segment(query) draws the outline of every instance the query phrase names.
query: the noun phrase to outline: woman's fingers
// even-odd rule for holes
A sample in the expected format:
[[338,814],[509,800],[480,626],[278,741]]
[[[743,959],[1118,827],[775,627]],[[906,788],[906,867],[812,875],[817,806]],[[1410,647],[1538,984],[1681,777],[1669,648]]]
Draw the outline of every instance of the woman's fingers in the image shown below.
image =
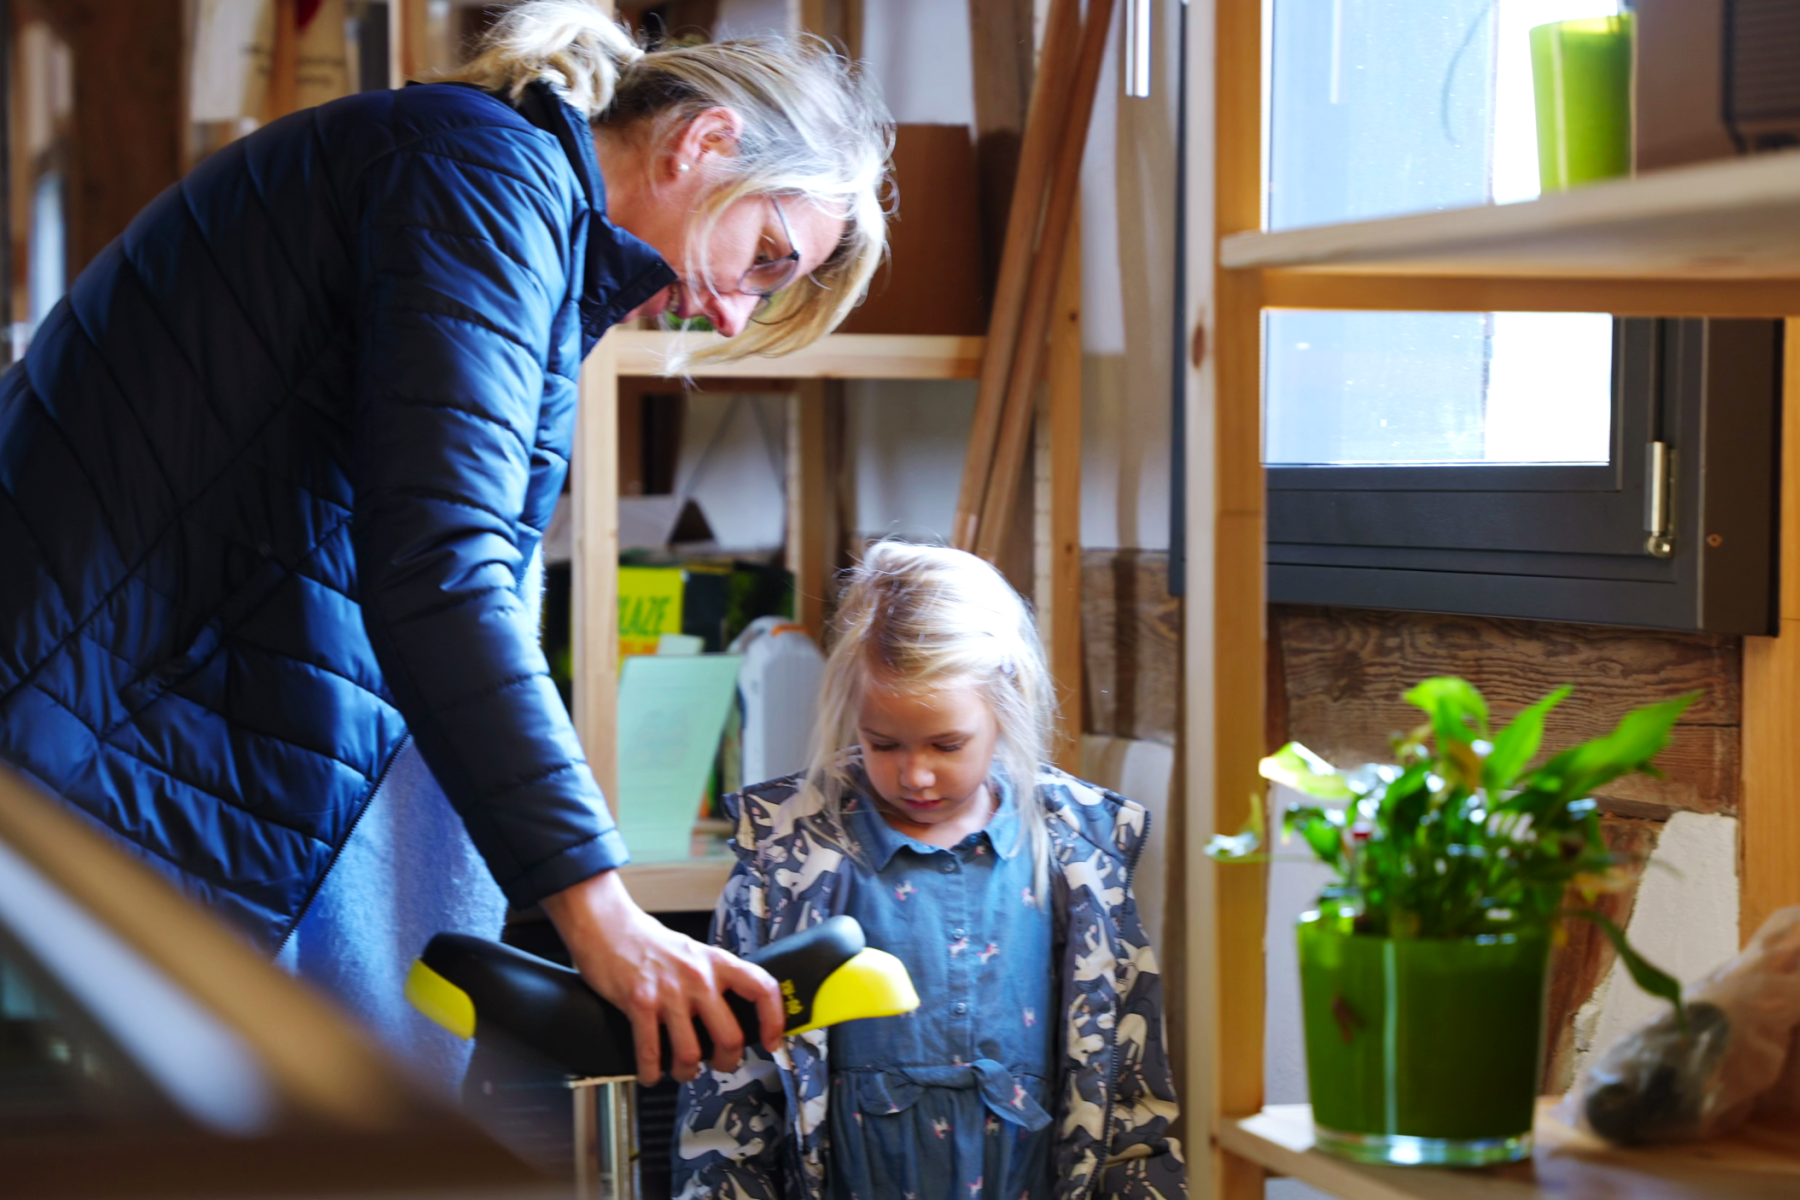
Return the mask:
[[684,1082],[697,1076],[701,1063],[700,1043],[693,1024],[696,1018],[703,1021],[714,1046],[713,1061],[721,1070],[735,1070],[741,1061],[745,1039],[739,1021],[722,994],[729,990],[757,1003],[763,1041],[772,1051],[779,1042],[783,1021],[779,990],[770,975],[722,950],[702,944],[668,929],[640,910],[611,871],[546,899],[545,905],[588,984],[626,1013],[633,1029],[639,1080],[649,1086],[661,1078],[665,1029],[670,1053],[669,1075]]
[[779,989],[774,978],[761,968],[738,958],[719,952],[722,960],[718,970],[718,977],[724,988],[756,1003],[761,1025],[760,1040],[765,1049],[772,1053],[779,1047],[784,1031],[786,1018]]

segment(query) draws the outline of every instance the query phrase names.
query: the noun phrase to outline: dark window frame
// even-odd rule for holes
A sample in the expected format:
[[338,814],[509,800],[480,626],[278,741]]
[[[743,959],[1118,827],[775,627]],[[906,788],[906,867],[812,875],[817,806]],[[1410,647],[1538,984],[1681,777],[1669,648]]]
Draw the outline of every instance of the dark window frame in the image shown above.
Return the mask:
[[[1748,319],[1622,318],[1615,320],[1612,450],[1609,464],[1494,465],[1270,466],[1267,471],[1268,598],[1272,602],[1428,611],[1737,634],[1766,634],[1774,631],[1782,336],[1781,322]],[[1673,554],[1659,559],[1646,549],[1647,447],[1657,441],[1672,448],[1670,484]]]

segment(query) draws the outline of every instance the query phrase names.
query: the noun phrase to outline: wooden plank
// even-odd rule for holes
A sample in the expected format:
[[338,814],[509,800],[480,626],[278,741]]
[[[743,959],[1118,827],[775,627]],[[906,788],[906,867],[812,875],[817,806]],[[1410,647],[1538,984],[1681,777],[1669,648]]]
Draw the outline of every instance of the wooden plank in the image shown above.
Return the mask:
[[1550,715],[1544,746],[1557,749],[1608,732],[1631,707],[1698,688],[1703,693],[1675,729],[1670,745],[1657,760],[1666,777],[1630,776],[1599,790],[1607,810],[1620,815],[1665,818],[1674,811],[1735,813],[1739,806],[1739,732],[1745,705],[1739,638],[1461,616],[1276,605],[1271,618],[1278,623],[1291,736],[1330,759],[1347,764],[1391,760],[1390,737],[1422,724],[1422,714],[1400,697],[1418,680],[1440,674],[1462,674],[1483,691],[1500,721],[1563,683],[1573,684],[1577,692]]
[[975,145],[983,268],[984,295],[992,296],[999,272],[1034,75],[1033,0],[985,0],[969,6],[975,123]]
[[269,80],[265,95],[263,123],[269,123],[294,111],[297,107],[300,35],[297,0],[273,0],[274,13]]
[[[184,115],[182,101],[182,7],[178,0],[65,0],[44,8],[54,27],[66,40],[72,53],[74,102],[67,200],[68,225],[66,249],[69,279],[73,279],[154,197],[180,177]],[[18,258],[17,278],[24,279],[23,261]],[[23,142],[15,124],[14,142]]]
[[[932,335],[834,334],[803,350],[780,358],[753,358],[730,363],[694,365],[687,376],[701,381],[714,378],[784,380],[811,378],[872,379],[972,379],[978,375],[983,359],[984,338]],[[680,337],[695,349],[707,343],[712,335],[684,335],[670,332],[620,329],[610,335],[617,339],[620,375],[666,377],[667,365]]]
[[1080,172],[1101,69],[1109,38],[1113,0],[1089,0],[1076,67],[1068,85],[1073,94],[1048,186],[1039,249],[1033,257],[1011,369],[1008,376],[995,451],[975,533],[977,554],[992,562],[999,559],[1016,500],[1035,407],[1036,390],[1047,351],[1047,338],[1053,322],[1058,278],[1079,198]]
[[1492,205],[1267,233],[1251,232],[1228,238],[1221,245],[1222,261],[1231,268],[1287,267],[1318,271],[1351,270],[1420,275],[1714,279],[1800,279],[1800,152],[1751,156],[1652,172],[1635,178],[1602,182],[1518,204]]
[[953,523],[952,544],[973,551],[999,433],[1033,258],[1043,200],[1072,93],[1065,82],[1075,60],[1078,43],[1078,7],[1074,0],[1052,0],[1013,193],[988,329],[986,352],[979,374],[980,383]]
[[574,724],[592,771],[613,810],[617,811],[617,681],[619,668],[617,599],[618,527],[618,398],[616,332],[602,339],[582,366],[574,459],[572,463],[573,541],[571,624],[574,665]]
[[1774,910],[1800,902],[1800,794],[1794,783],[1800,776],[1800,632],[1800,318],[1787,321],[1782,436],[1779,633],[1775,638],[1747,638],[1744,655],[1743,791],[1740,833],[1740,936],[1746,941]]
[[1540,1101],[1533,1158],[1527,1162],[1479,1170],[1362,1166],[1315,1151],[1309,1105],[1273,1105],[1246,1119],[1221,1122],[1216,1134],[1221,1145],[1274,1171],[1347,1200],[1546,1200],[1551,1197],[1630,1197],[1634,1200],[1762,1200],[1793,1196],[1800,1185],[1800,1161],[1780,1135],[1759,1129],[1706,1143],[1631,1151],[1608,1147],[1559,1123],[1547,1112],[1554,1100]]
[[736,862],[735,856],[720,855],[672,862],[632,863],[620,868],[620,874],[634,900],[647,912],[662,913],[712,911]]
[[1400,311],[1494,311],[1603,312],[1628,316],[1715,316],[1780,317],[1800,310],[1800,283],[1789,280],[1682,280],[1456,277],[1384,275],[1373,273],[1319,273],[1274,269],[1260,272],[1265,308]]
[[[388,0],[389,24],[390,81],[394,87],[404,86],[405,82],[422,79],[435,65],[431,49],[429,0]],[[611,9],[610,2],[602,7]]]
[[787,564],[794,577],[796,620],[822,646],[830,575],[828,537],[828,511],[826,422],[827,382],[820,380],[801,380],[789,400],[787,426],[788,436],[786,462],[787,498]]
[[1083,684],[1081,500],[1082,366],[1080,232],[1078,221],[1071,226],[1060,279],[1045,388],[1044,455],[1048,461],[1047,479],[1047,605],[1040,603],[1040,616],[1048,618],[1047,650],[1061,715],[1053,762],[1074,774],[1079,768]]

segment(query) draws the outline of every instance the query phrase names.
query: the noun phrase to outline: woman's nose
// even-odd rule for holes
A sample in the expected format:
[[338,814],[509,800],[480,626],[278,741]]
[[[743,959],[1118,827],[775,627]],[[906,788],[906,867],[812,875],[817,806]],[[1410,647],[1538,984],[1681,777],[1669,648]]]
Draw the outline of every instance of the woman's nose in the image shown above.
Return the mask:
[[735,336],[744,330],[761,297],[742,293],[715,295],[709,304],[709,317],[717,331],[727,337]]

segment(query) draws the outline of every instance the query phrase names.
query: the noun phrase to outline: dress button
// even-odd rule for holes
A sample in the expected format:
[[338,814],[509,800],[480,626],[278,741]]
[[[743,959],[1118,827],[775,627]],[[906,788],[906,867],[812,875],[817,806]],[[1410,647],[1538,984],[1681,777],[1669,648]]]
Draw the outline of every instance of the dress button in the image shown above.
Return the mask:
[[964,1002],[959,1001],[952,1006],[952,1010],[955,1015],[965,1015],[968,1009],[968,1005]]
[[952,856],[943,856],[940,862],[940,868],[941,872],[947,874],[957,872],[957,861]]
[[962,927],[953,927],[950,932],[953,938],[961,938],[965,936],[966,930]]

